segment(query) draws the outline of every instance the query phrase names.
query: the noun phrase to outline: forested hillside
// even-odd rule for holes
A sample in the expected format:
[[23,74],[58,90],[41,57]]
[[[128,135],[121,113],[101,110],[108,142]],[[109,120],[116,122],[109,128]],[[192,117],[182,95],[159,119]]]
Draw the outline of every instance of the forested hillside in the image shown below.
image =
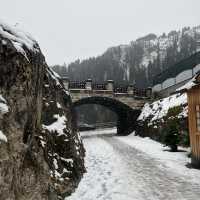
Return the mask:
[[186,58],[199,50],[200,32],[200,26],[191,28],[187,26],[181,30],[177,31],[172,31],[167,34],[163,33],[162,35],[158,36],[154,34],[150,34],[146,36],[133,41],[128,45],[122,45],[115,47],[111,47],[104,53],[100,56],[96,57],[92,57],[83,61],[77,60],[67,66],[55,66],[52,68],[60,74],[64,74],[68,76],[71,80],[84,80],[90,78],[97,82],[102,82],[103,80],[112,79],[120,83],[136,83],[137,87],[146,87],[151,85],[154,76],[160,73],[182,59]]

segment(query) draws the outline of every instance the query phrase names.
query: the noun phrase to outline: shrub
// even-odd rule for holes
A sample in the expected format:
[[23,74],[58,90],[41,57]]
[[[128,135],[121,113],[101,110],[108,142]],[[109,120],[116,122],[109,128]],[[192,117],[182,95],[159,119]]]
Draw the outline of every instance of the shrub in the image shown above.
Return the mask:
[[190,141],[189,134],[188,130],[182,130],[181,133],[181,140],[180,145],[186,147],[190,146]]
[[173,150],[173,152],[177,151],[178,147],[178,145],[180,142],[180,135],[179,130],[177,124],[175,120],[169,120],[165,130],[163,143],[167,146],[169,146],[172,152]]
[[178,117],[179,113],[182,111],[180,106],[176,107],[174,107],[169,109],[167,114],[164,120],[165,121],[164,130],[163,141],[164,145],[169,146],[171,150],[172,151],[174,152],[178,150],[178,145],[179,145],[181,140],[180,127],[180,119]]

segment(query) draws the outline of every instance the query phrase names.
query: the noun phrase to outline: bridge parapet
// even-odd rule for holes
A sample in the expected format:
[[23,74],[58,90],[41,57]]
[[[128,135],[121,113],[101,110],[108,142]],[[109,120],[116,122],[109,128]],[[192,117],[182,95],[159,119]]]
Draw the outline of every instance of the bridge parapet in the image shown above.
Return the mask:
[[85,94],[88,98],[88,95],[93,95],[91,96],[98,95],[104,95],[109,97],[118,96],[141,98],[151,98],[152,96],[152,92],[151,88],[141,89],[137,88],[133,85],[115,85],[113,80],[108,80],[107,82],[101,83],[96,83],[89,79],[85,81],[71,81],[67,78],[62,78],[63,83],[67,91],[68,90],[74,94],[79,94],[83,95]]

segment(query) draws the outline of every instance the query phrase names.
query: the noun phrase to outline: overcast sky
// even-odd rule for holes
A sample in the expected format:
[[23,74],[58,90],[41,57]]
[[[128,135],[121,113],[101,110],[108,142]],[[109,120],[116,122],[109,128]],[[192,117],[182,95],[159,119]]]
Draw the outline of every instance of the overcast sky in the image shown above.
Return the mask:
[[39,43],[43,52],[46,57],[47,63],[51,65],[56,63],[60,64],[67,63],[79,58],[81,59],[102,54],[108,47],[115,46],[122,44],[127,44],[131,41],[146,34],[151,33],[161,34],[175,29],[179,29],[185,26],[193,26],[200,25],[200,0],[0,0],[1,4],[0,18],[10,24],[14,24],[19,23],[20,27],[31,33]]

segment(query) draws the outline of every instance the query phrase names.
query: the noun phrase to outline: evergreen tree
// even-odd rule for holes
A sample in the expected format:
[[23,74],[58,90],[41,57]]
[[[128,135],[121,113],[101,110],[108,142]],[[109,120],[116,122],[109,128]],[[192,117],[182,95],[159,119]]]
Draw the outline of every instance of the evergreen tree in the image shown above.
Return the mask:
[[174,152],[178,150],[178,145],[180,142],[181,137],[180,130],[180,125],[178,116],[181,112],[181,108],[179,105],[178,107],[174,107],[169,109],[167,114],[164,120],[165,122],[164,134],[163,143],[167,146],[169,146],[172,152]]

